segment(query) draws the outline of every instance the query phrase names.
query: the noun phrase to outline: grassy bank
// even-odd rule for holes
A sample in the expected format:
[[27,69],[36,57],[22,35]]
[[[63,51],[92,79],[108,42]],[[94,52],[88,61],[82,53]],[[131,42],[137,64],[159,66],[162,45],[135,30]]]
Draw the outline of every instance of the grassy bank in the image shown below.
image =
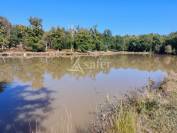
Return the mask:
[[103,133],[176,133],[177,129],[177,74],[173,73],[170,73],[169,75],[164,81],[158,88],[154,88],[154,83],[151,81],[149,85],[144,88],[143,90],[126,95],[123,99],[113,104],[108,102],[107,106],[101,109],[102,110],[98,113],[96,122],[94,122],[90,129],[90,132]]

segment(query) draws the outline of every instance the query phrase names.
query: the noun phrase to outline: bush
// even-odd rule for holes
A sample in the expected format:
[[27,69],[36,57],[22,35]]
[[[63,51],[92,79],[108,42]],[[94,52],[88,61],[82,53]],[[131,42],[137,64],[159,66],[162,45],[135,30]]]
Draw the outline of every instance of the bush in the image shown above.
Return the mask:
[[165,53],[168,54],[172,54],[173,53],[172,46],[171,45],[167,45],[166,47],[165,45]]

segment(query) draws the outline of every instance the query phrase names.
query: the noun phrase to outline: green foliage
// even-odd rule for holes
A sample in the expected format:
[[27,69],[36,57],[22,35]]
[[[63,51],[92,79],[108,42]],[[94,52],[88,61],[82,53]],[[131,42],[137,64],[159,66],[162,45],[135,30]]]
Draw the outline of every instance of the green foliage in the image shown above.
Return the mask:
[[99,51],[104,50],[104,45],[102,40],[102,36],[101,35],[97,29],[97,26],[93,26],[90,30],[92,38],[92,44],[96,46],[94,46],[93,45],[92,50],[96,50]]
[[141,38],[139,39],[135,37],[133,38],[129,41],[128,51],[137,52],[145,52],[149,51],[150,48],[149,45],[144,44],[147,42],[143,41],[145,40]]
[[65,32],[63,28],[53,28],[49,33],[48,37],[51,45],[51,48],[58,50],[62,50],[64,48],[65,38]]
[[24,43],[25,36],[26,34],[26,29],[28,28],[22,25],[16,25],[12,27],[10,34],[10,39],[9,48],[13,47],[17,47],[16,46]]
[[108,29],[106,29],[103,33],[103,40],[106,51],[107,50],[113,45],[113,41],[112,32]]
[[0,34],[0,45],[2,50],[4,50],[4,46],[5,48],[9,43],[9,38],[5,36],[2,34]]
[[64,48],[67,49],[73,49],[73,44],[74,40],[72,36],[71,32],[67,31],[65,31],[64,45]]
[[113,44],[109,47],[112,49],[114,49],[118,51],[123,51],[124,49],[124,38],[120,36],[115,36],[113,39]]
[[11,29],[11,25],[9,21],[4,17],[0,17],[0,45],[3,51],[4,47],[8,47],[9,43],[10,33]]
[[27,50],[36,52],[43,51],[44,49],[44,47],[40,41],[41,41],[42,37],[44,32],[42,28],[42,20],[34,17],[35,18],[31,17],[30,16],[29,23],[30,21],[30,26],[26,29],[26,33],[24,41],[26,51]]
[[5,17],[0,17],[0,46],[2,51],[3,50],[8,48],[17,47],[19,44],[23,49],[31,51],[46,51],[49,49],[61,50],[64,49],[78,50],[82,52],[93,51],[105,51],[109,50],[116,51],[144,52],[148,52],[160,54],[177,54],[177,32],[172,33],[168,35],[150,34],[132,36],[126,35],[124,36],[112,35],[112,33],[109,29],[105,29],[103,33],[98,32],[97,26],[94,26],[89,29],[85,29],[78,26],[74,28],[67,30],[63,28],[53,28],[47,32],[43,31],[42,20],[35,17],[30,17],[29,20],[30,26],[16,25],[11,25],[9,21]]
[[94,45],[92,42],[93,42],[93,39],[91,35],[90,31],[89,31],[86,29],[78,29],[80,30],[76,33],[75,42],[76,46],[78,49],[79,50],[83,52],[89,51],[94,49],[95,46]]
[[168,46],[167,49],[169,49],[169,45],[171,46],[171,49],[169,50],[172,50],[167,52],[171,52],[167,54],[177,54],[177,32],[173,33],[171,33],[167,38],[165,41],[165,45]]
[[171,45],[167,45],[166,47],[165,45],[165,53],[170,54],[174,53],[173,52],[172,47]]

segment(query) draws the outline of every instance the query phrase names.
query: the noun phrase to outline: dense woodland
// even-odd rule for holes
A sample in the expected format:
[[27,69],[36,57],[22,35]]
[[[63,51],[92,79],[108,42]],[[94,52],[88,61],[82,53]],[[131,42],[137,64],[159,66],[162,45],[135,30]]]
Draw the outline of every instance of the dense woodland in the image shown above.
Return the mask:
[[77,26],[73,28],[67,29],[60,27],[53,27],[48,31],[44,31],[42,23],[42,19],[34,17],[29,17],[29,26],[19,25],[14,25],[9,22],[5,17],[0,17],[0,42],[1,52],[13,49],[19,49],[23,50],[36,52],[47,51],[50,49],[57,50],[70,49],[73,51],[87,52],[88,51],[108,51],[106,50],[115,51],[119,51],[142,52],[149,52],[161,54],[177,54],[177,32],[172,33],[168,35],[151,34],[139,35],[128,35],[122,36],[116,35],[114,36],[109,29],[105,29],[103,33],[99,32],[96,25],[88,29]]

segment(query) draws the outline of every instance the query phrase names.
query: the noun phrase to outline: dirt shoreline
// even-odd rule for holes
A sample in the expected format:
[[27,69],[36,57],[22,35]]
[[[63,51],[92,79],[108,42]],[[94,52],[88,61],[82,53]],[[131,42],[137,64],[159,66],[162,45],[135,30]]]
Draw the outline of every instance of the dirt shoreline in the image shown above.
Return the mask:
[[59,51],[53,52],[54,51],[50,52],[0,52],[0,57],[68,57],[75,56],[73,57],[82,56],[94,56],[94,57],[98,56],[115,55],[122,55],[120,54],[129,55],[148,55],[151,53],[147,52],[114,52],[110,51],[106,52],[101,51],[99,52],[88,52],[84,53],[78,52],[69,52]]

